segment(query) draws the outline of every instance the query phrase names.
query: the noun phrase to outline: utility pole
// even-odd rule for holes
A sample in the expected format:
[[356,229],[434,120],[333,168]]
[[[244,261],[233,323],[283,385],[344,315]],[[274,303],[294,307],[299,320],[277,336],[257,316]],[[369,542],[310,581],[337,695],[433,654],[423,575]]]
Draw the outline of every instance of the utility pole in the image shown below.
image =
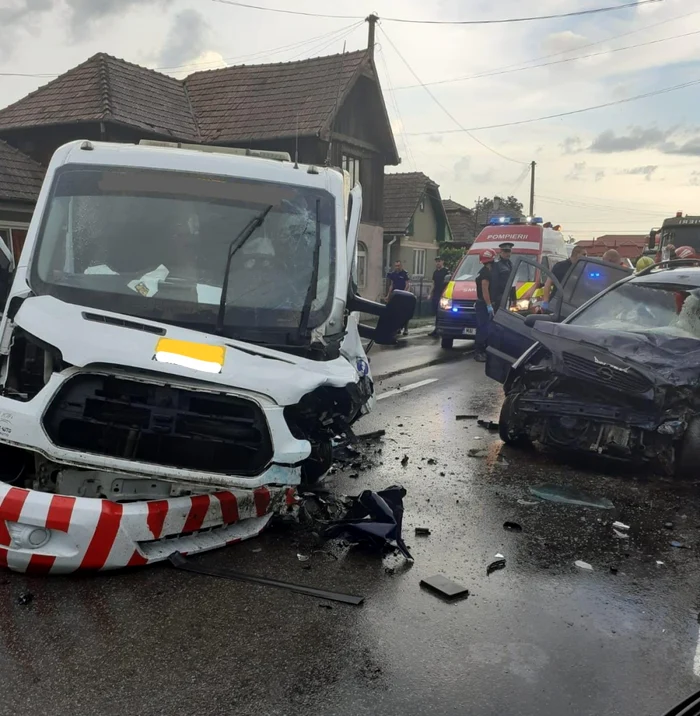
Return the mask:
[[535,180],[535,172],[536,162],[532,160],[531,165],[531,178],[530,195],[529,214],[532,218],[534,216]]
[[372,12],[366,19],[369,25],[368,36],[368,51],[371,58],[375,57],[374,56],[375,38],[375,28],[376,24],[379,19],[378,15]]

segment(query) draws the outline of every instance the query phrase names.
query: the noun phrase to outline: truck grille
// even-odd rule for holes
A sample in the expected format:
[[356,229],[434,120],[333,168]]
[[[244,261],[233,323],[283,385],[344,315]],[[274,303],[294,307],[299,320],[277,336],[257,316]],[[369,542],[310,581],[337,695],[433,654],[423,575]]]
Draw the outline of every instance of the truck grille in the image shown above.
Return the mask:
[[51,441],[59,447],[153,464],[208,472],[251,476],[259,474],[268,465],[273,453],[269,429],[263,413],[257,404],[245,399],[94,374],[82,374],[69,379],[59,390],[43,419],[44,427]]
[[453,300],[453,307],[457,307],[462,310],[474,310],[475,302],[474,300]]
[[608,386],[613,389],[631,393],[644,393],[652,387],[650,382],[642,375],[632,369],[626,372],[606,366],[570,353],[564,352],[563,357],[564,366],[572,376],[599,384]]

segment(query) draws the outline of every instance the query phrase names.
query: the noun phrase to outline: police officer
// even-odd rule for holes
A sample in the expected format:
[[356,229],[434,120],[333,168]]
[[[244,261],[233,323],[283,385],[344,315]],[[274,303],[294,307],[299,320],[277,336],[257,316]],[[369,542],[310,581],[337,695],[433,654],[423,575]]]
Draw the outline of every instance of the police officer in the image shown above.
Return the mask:
[[510,242],[504,242],[499,245],[500,254],[499,259],[493,266],[493,277],[492,281],[493,287],[491,294],[494,309],[497,310],[500,305],[512,268],[511,258],[511,254],[514,244]]
[[476,328],[474,361],[485,362],[489,327],[489,323],[494,314],[494,309],[491,290],[495,273],[495,252],[491,249],[484,249],[479,256],[482,267],[475,279],[477,295],[477,299],[475,303],[475,309],[477,326]]

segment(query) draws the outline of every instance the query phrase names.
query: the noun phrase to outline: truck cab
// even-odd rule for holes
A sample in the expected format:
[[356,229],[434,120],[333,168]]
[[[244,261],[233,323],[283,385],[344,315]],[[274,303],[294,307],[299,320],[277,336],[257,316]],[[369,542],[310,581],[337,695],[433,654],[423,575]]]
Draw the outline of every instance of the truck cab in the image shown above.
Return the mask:
[[[398,291],[386,307],[355,296],[353,275],[362,202],[361,190],[341,170],[296,164],[278,153],[147,143],[139,146],[78,141],[59,148],[51,161],[8,296],[0,334],[0,525],[7,521],[9,532],[0,529],[0,563],[21,571],[119,567],[162,560],[174,551],[201,551],[257,534],[300,482],[317,480],[331,464],[331,441],[372,408],[375,392],[363,339],[388,344],[413,311],[415,298]],[[360,325],[359,312],[378,315],[376,328]]]

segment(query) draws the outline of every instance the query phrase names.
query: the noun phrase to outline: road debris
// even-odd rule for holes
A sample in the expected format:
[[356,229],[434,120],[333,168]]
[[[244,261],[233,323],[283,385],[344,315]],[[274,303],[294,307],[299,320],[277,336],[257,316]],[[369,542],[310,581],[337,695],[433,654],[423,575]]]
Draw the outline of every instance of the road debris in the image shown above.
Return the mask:
[[297,553],[297,557],[298,561],[303,562],[308,562],[310,558],[310,556],[299,553]]
[[579,490],[568,486],[548,485],[542,485],[529,488],[531,494],[543,500],[564,504],[591,507],[602,509],[614,509],[614,504],[607,498],[599,498],[593,497]]
[[619,571],[618,567],[612,566],[611,565],[610,570],[611,574],[617,575]]
[[412,561],[413,559],[402,538],[403,500],[407,492],[402,486],[393,486],[378,492],[367,490],[355,497],[349,498],[350,504],[344,516],[330,523],[322,532],[323,538],[334,538],[343,537],[352,543],[369,545],[375,548],[382,549],[388,547],[399,550],[405,558]]
[[691,549],[691,547],[679,541],[670,541],[670,546],[675,548],[682,549]]
[[674,528],[674,524],[671,522],[668,522],[664,523],[664,528],[668,530],[673,530]]
[[493,572],[505,569],[506,565],[506,561],[504,557],[497,555],[497,556],[501,557],[492,562],[487,566],[487,576],[490,576]]
[[409,459],[408,455],[405,454],[402,459],[401,462],[401,464],[404,468],[405,467],[408,465]]
[[469,457],[484,457],[486,452],[487,452],[486,449],[482,448],[470,448],[467,453]]
[[576,567],[580,569],[589,571],[593,571],[593,566],[588,563],[581,560],[578,560],[574,563]]
[[625,531],[629,530],[630,526],[618,521],[614,521],[612,525],[613,528],[618,530]]
[[469,597],[469,590],[463,587],[457,583],[441,575],[434,575],[434,576],[421,580],[420,585],[425,588],[448,600],[453,600]]
[[519,499],[518,498],[517,503],[524,506],[532,506],[540,504],[540,501],[536,500],[531,500]]
[[478,419],[478,415],[467,414],[463,414],[461,415],[456,415],[455,418],[457,421],[468,420],[474,420]]
[[621,530],[613,529],[613,532],[616,538],[621,539],[629,539],[629,534],[619,531]]
[[359,441],[367,441],[378,440],[386,435],[386,431],[382,429],[380,430],[355,435],[355,438]]
[[281,581],[242,573],[233,570],[204,568],[184,557],[179,551],[169,556],[169,561],[175,568],[203,575],[243,582],[248,582],[264,586],[269,586],[288,590],[297,593],[318,598],[357,606],[363,603],[365,597],[340,593]]
[[34,597],[33,593],[29,592],[21,593],[17,599],[17,604],[21,606],[27,606],[32,603]]
[[431,530],[429,528],[421,527],[416,527],[415,530],[415,535],[418,536],[428,536],[431,534]]
[[661,566],[666,564],[663,561],[657,560],[656,563],[657,566]]
[[499,431],[499,423],[494,421],[478,419],[476,424],[491,431]]
[[521,525],[518,523],[510,521],[506,521],[503,525],[503,528],[508,531],[518,532],[522,532],[523,529]]

